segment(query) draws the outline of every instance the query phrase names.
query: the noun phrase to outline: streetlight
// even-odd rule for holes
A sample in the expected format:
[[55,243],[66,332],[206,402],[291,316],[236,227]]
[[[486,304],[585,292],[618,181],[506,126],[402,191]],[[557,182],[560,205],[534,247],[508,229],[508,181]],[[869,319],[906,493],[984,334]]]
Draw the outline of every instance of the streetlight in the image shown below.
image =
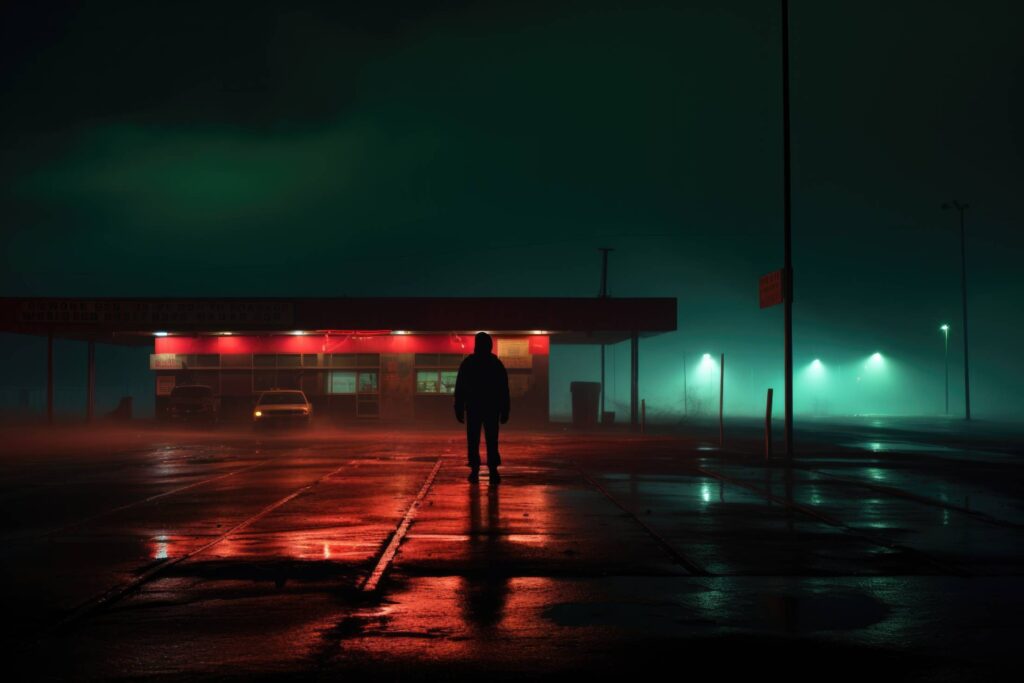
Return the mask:
[[962,287],[963,332],[964,360],[965,413],[965,420],[971,420],[969,381],[968,354],[967,294],[966,281],[966,258],[964,216],[965,212],[970,206],[966,204],[961,204],[957,199],[942,205],[943,209],[954,209],[959,212],[960,222],[960,230],[962,277],[961,279]]
[[[724,353],[721,353],[719,363],[719,388],[718,395],[719,409],[720,447],[724,445]],[[701,367],[706,368],[708,376],[708,388],[709,404],[714,396],[714,391],[712,382],[715,363],[710,353],[702,354]]]
[[950,329],[948,324],[942,324],[940,330],[944,333],[945,361],[945,412],[948,416],[949,410],[949,363],[948,352],[949,330]]
[[807,366],[804,373],[810,387],[813,400],[812,408],[817,415],[823,412],[821,404],[821,392],[825,378],[826,371],[825,366],[819,358],[814,358],[811,363]]
[[712,385],[714,362],[710,354],[711,353],[703,353],[701,360],[700,367],[705,370],[707,375],[708,391],[708,396],[709,404],[713,397],[713,390]]

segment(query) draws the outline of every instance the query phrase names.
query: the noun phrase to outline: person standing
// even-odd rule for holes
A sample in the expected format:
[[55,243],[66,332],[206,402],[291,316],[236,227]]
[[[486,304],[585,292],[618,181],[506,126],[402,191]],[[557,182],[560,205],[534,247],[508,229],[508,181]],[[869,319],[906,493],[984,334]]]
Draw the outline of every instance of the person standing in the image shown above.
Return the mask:
[[466,424],[467,436],[468,464],[471,470],[468,480],[474,483],[478,481],[481,461],[479,450],[481,426],[484,432],[487,452],[487,462],[490,483],[498,483],[500,479],[498,468],[501,462],[498,446],[499,424],[507,423],[510,411],[510,398],[507,372],[501,360],[491,352],[493,347],[492,337],[485,332],[478,332],[475,338],[474,353],[464,359],[458,371],[454,395],[454,408],[457,421]]

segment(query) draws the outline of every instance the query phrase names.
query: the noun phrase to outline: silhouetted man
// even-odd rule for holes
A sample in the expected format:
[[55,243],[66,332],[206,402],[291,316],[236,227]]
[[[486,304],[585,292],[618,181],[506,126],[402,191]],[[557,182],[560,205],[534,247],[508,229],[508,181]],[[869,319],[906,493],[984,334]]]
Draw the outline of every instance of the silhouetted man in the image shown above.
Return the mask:
[[493,340],[486,332],[479,332],[475,338],[474,353],[463,360],[458,371],[454,396],[455,402],[454,406],[456,417],[460,423],[465,422],[467,427],[468,463],[471,470],[469,482],[477,482],[480,464],[479,444],[481,425],[484,429],[487,451],[487,462],[491,482],[496,483],[501,480],[497,469],[501,462],[498,450],[499,421],[503,425],[509,420],[510,402],[507,372],[501,360],[491,353]]

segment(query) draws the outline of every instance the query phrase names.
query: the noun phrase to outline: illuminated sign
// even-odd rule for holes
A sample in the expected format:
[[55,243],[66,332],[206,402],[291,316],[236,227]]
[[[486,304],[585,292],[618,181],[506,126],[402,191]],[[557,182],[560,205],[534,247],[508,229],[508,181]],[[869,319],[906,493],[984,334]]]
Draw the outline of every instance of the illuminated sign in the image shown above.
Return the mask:
[[175,370],[183,368],[183,363],[178,354],[172,353],[156,353],[150,355],[150,370]]
[[529,339],[523,338],[508,339],[502,338],[497,338],[497,355],[501,360],[506,368],[532,368],[532,357],[530,353],[529,343]]

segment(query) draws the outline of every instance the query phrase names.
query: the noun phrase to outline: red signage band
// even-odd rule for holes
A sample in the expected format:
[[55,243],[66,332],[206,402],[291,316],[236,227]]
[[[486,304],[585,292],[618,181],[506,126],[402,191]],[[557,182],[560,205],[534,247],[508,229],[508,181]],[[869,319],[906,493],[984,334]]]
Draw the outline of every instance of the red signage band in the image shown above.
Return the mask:
[[[190,354],[248,354],[381,353],[428,353],[467,354],[473,352],[474,340],[472,335],[449,334],[445,335],[317,334],[301,335],[280,334],[274,335],[167,336],[155,338],[155,353]],[[497,336],[496,339],[527,339],[529,352],[533,355],[549,355],[550,341],[548,335],[531,335],[527,337],[509,337]]]

